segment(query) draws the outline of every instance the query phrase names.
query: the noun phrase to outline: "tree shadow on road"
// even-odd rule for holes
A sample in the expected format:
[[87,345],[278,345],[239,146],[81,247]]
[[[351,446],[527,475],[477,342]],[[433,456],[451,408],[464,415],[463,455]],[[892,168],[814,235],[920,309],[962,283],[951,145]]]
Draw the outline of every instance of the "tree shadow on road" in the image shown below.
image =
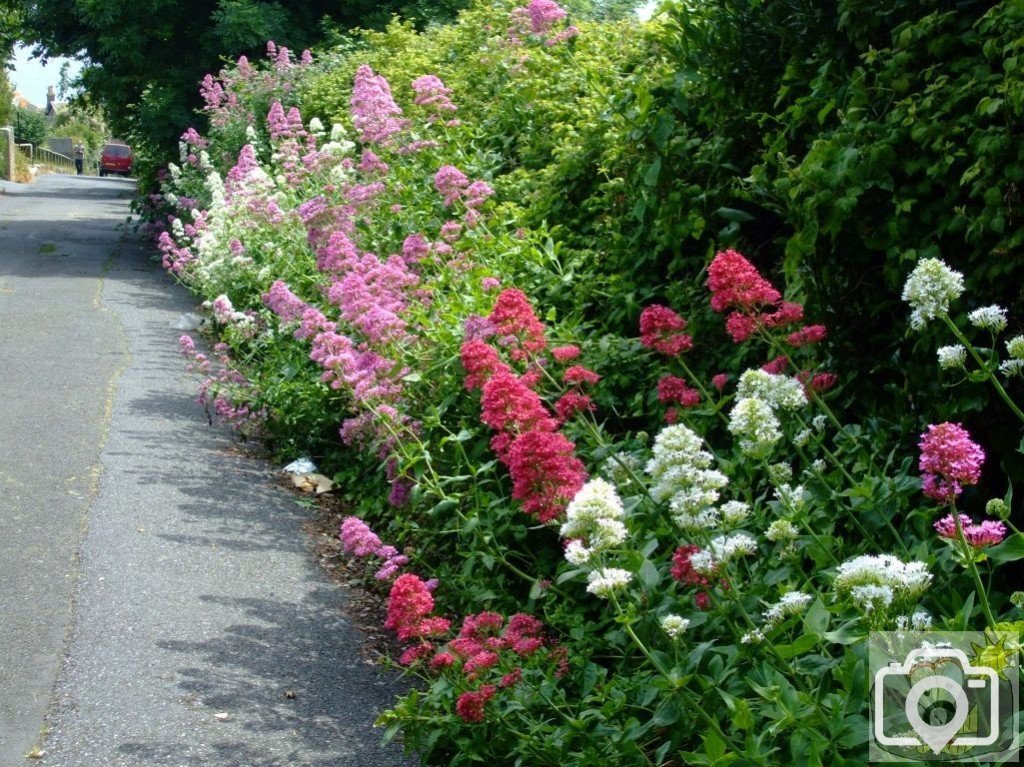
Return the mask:
[[[211,725],[188,742],[152,741],[121,744],[120,751],[150,764],[208,763],[273,767],[284,765],[375,767],[411,765],[397,745],[381,746],[381,732],[371,727],[373,718],[406,688],[401,679],[384,677],[357,653],[361,635],[342,617],[343,595],[335,588],[325,586],[314,589],[299,603],[256,598],[200,597],[212,609],[243,613],[248,620],[230,625],[219,636],[202,641],[159,640],[157,646],[180,656],[178,687],[209,713]],[[289,744],[287,755],[252,748],[253,739]]]

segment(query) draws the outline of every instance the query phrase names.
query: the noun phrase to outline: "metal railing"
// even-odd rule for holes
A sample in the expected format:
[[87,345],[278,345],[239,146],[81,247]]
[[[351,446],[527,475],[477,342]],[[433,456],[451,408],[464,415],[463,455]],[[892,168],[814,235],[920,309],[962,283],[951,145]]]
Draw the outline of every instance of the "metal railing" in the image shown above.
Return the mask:
[[35,163],[69,169],[74,169],[74,161],[69,157],[42,147],[35,147],[30,143],[20,143],[16,145],[27,156],[29,160]]

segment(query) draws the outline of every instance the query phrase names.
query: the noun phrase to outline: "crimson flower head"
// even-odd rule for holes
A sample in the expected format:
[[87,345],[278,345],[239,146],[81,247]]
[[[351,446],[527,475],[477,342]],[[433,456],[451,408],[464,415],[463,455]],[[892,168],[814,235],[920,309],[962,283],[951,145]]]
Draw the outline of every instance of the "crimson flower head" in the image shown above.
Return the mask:
[[405,641],[420,637],[424,622],[434,608],[434,600],[427,586],[417,575],[407,573],[399,576],[392,585],[389,595],[385,627],[394,630],[400,640]]
[[456,705],[456,712],[465,722],[478,723],[484,721],[484,708],[487,701],[498,691],[494,685],[487,684],[475,691],[469,691],[462,694],[458,699]]
[[517,339],[526,352],[536,353],[545,349],[547,344],[543,325],[536,316],[527,296],[519,289],[509,288],[501,292],[488,319],[498,330],[499,334]]
[[521,503],[524,512],[536,517],[542,524],[559,517],[587,479],[587,474],[584,466],[574,453],[574,444],[558,432],[530,431],[516,438],[508,450],[508,464],[513,483],[512,497]]
[[969,433],[959,424],[945,422],[928,426],[927,432],[923,434],[919,445],[921,452],[919,467],[922,472],[923,492],[929,497],[943,503],[952,503],[962,491],[964,485],[975,485],[980,480],[981,468],[985,458],[983,449],[971,440]]
[[669,356],[676,356],[690,350],[693,345],[692,337],[683,332],[687,326],[687,322],[675,312],[669,308],[661,305],[653,305],[644,309],[640,316],[639,324],[640,330],[640,340],[643,345]]
[[765,306],[778,303],[781,299],[781,295],[758,271],[744,256],[733,250],[728,250],[717,253],[708,269],[707,287],[712,291],[711,306],[713,310],[720,312],[730,309],[737,309],[748,312],[754,312]]

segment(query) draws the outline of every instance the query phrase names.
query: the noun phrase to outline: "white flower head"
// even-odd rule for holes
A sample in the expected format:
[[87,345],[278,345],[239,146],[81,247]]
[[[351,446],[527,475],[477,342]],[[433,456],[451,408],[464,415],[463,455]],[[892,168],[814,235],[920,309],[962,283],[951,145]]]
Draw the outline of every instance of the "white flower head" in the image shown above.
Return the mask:
[[759,644],[764,641],[765,635],[761,629],[755,629],[744,634],[741,638],[740,642],[743,644]]
[[893,589],[886,585],[869,585],[854,586],[850,591],[851,600],[866,614],[878,611],[884,611],[890,607],[895,597]]
[[572,565],[578,567],[582,566],[588,563],[594,552],[583,544],[583,542],[577,539],[569,542],[564,551],[564,556],[567,562]]
[[767,624],[775,624],[790,616],[802,614],[813,599],[812,595],[799,591],[790,591],[785,594],[763,614]]
[[1000,332],[1006,328],[1007,324],[1006,309],[997,305],[990,305],[974,310],[968,314],[968,318],[971,324],[977,328],[989,330],[993,332]]
[[1000,364],[999,368],[1002,373],[1007,376],[1017,376],[1024,375],[1024,360],[1020,359],[1011,359],[1005,361]]
[[807,404],[807,399],[803,385],[795,379],[781,374],[772,374],[760,369],[749,369],[741,375],[737,388],[737,398],[741,399],[749,397],[753,397],[764,401],[773,409],[795,410]]
[[618,568],[602,568],[591,572],[588,576],[587,592],[602,598],[610,598],[615,591],[623,589],[632,580],[632,573],[626,570]]
[[728,478],[721,472],[712,467],[714,460],[710,453],[702,449],[703,441],[695,432],[683,425],[677,424],[662,429],[655,439],[652,457],[644,471],[655,480],[650,492],[653,499],[658,502],[668,501],[672,513],[685,529],[713,526],[718,514],[713,507],[719,499],[721,489],[728,484]]
[[902,298],[912,306],[911,324],[914,329],[920,330],[928,321],[948,313],[950,303],[958,298],[964,292],[964,282],[963,275],[947,266],[943,261],[935,258],[930,258],[919,261],[905,283]]
[[767,458],[782,435],[780,423],[770,407],[764,400],[754,397],[746,397],[738,400],[730,413],[728,428],[733,435],[739,438],[740,451],[751,458]]
[[[841,564],[838,569],[833,584],[837,594],[847,593],[853,595],[853,590],[861,587],[874,586],[887,588],[894,598],[912,601],[918,598],[930,585],[932,578],[924,562],[912,561],[906,564],[891,554],[858,556]],[[878,595],[877,591],[857,591],[860,597],[855,597],[854,602],[862,603],[866,595]],[[872,598],[871,605],[876,607],[879,600]]]
[[784,519],[777,519],[772,522],[765,533],[765,537],[770,541],[775,542],[789,542],[796,539],[799,535],[799,531],[793,523]]
[[707,576],[713,576],[717,571],[719,564],[714,558],[711,552],[707,550],[702,550],[692,554],[690,558],[690,564],[694,571],[700,575]]
[[1006,341],[1006,348],[1011,357],[1018,359],[1024,359],[1024,335],[1018,335]]
[[814,429],[818,431],[822,431],[827,424],[827,418],[824,414],[820,414],[813,417],[811,422]]
[[733,500],[722,504],[719,510],[721,517],[723,523],[730,526],[737,526],[742,524],[750,517],[750,507],[747,503]]
[[661,626],[667,635],[674,640],[679,638],[688,627],[690,623],[689,620],[678,615],[671,614],[664,617],[661,621]]
[[950,370],[959,369],[964,367],[966,362],[966,348],[960,344],[938,347],[937,354],[938,362],[941,369]]
[[784,484],[775,489],[775,495],[778,501],[784,506],[789,509],[798,510],[802,508],[804,503],[804,488],[801,484],[793,487],[788,484]]
[[717,536],[710,541],[708,549],[716,561],[722,563],[731,561],[756,552],[757,544],[754,538],[746,533],[739,532],[727,535]]

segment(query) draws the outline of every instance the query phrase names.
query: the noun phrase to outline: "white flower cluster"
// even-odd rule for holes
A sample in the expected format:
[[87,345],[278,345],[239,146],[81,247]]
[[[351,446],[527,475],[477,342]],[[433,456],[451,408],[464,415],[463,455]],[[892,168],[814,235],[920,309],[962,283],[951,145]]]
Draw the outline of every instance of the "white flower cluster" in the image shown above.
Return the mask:
[[720,490],[728,484],[728,478],[721,472],[712,468],[713,456],[702,448],[702,439],[686,426],[679,424],[665,427],[655,438],[652,458],[644,470],[654,481],[650,496],[657,502],[667,502],[676,522],[683,530],[708,529],[717,526],[720,518],[719,510],[715,506],[720,497]]
[[728,428],[731,433],[739,438],[740,449],[745,455],[756,458],[765,458],[770,455],[774,446],[782,437],[781,424],[769,405],[762,400],[755,398],[744,398],[737,401],[730,414]]
[[938,347],[937,354],[938,361],[940,369],[953,370],[963,368],[966,362],[966,348],[960,344]]
[[782,435],[781,425],[777,414],[778,410],[796,410],[807,404],[807,398],[802,385],[795,379],[757,369],[744,371],[739,381],[737,391],[737,400],[730,414],[728,430],[739,439],[740,449],[745,455],[756,458],[767,458]]
[[899,631],[929,631],[932,627],[932,618],[928,613],[922,610],[918,610],[911,615],[901,615],[896,618],[896,626]]
[[1024,336],[1018,335],[1006,341],[1006,348],[1011,358],[1005,361],[1000,364],[1000,370],[1006,375],[1011,376],[1024,374]]
[[796,539],[799,535],[799,531],[793,523],[784,519],[777,519],[770,524],[764,536],[770,541],[775,542],[789,542]]
[[794,487],[788,484],[784,484],[776,488],[775,493],[776,499],[788,510],[799,510],[803,507],[804,501],[803,495],[805,491],[803,485],[798,485]]
[[812,595],[799,591],[794,590],[786,593],[763,614],[767,625],[773,625],[779,623],[787,617],[802,614],[813,599]]
[[722,565],[746,555],[754,554],[758,548],[755,539],[746,533],[739,532],[733,534],[717,536],[711,540],[707,548],[692,555],[689,561],[692,567],[699,575],[714,576]]
[[674,640],[683,634],[690,624],[689,620],[673,613],[664,617],[661,622],[661,627],[670,638]]
[[566,508],[566,519],[560,530],[562,536],[571,540],[565,551],[565,560],[576,566],[584,565],[591,561],[596,553],[622,544],[627,539],[627,530],[622,520],[625,516],[622,503],[614,487],[603,479],[597,478],[589,481],[578,491]]
[[741,525],[749,518],[751,511],[749,504],[739,501],[732,500],[722,504],[719,509],[721,521],[724,526],[731,527],[737,527]]
[[633,575],[629,571],[619,568],[602,568],[592,571],[588,576],[587,592],[602,598],[610,598],[614,592],[623,588],[631,581]]
[[978,328],[992,331],[998,333],[1005,329],[1007,325],[1006,309],[997,305],[990,305],[974,310],[968,314],[968,319],[972,325]]
[[911,324],[914,329],[919,330],[930,320],[940,317],[948,312],[950,303],[958,298],[964,292],[964,281],[962,273],[953,270],[942,261],[934,257],[920,260],[905,283],[902,298],[912,306]]
[[765,401],[773,410],[796,410],[807,404],[807,399],[803,385],[795,379],[781,374],[772,374],[760,369],[749,369],[741,375],[737,388],[737,398],[741,399],[751,397]]
[[910,603],[920,597],[931,583],[932,577],[924,563],[917,561],[906,563],[891,555],[863,555],[847,561],[840,565],[833,583],[836,595],[849,595],[854,603],[866,614],[887,609],[896,602]]

